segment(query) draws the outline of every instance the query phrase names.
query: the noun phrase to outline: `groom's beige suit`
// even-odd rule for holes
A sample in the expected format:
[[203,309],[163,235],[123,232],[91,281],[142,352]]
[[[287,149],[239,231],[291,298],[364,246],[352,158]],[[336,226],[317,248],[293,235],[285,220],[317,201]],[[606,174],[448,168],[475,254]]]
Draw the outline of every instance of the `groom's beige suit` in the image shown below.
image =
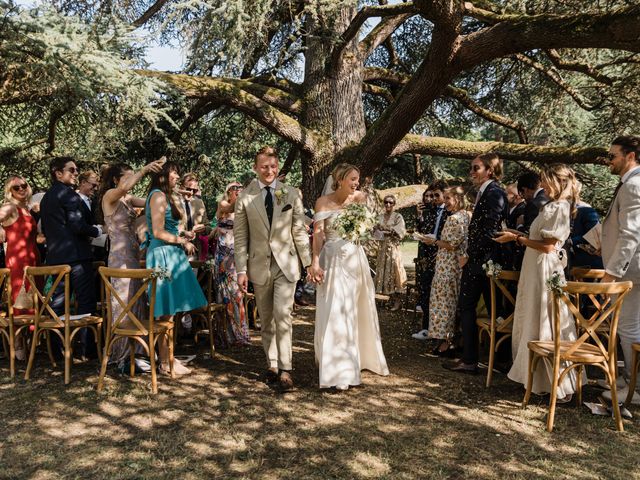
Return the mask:
[[622,177],[608,212],[602,223],[602,257],[606,272],[622,280],[629,280],[635,283],[630,293],[626,296],[619,315],[618,332],[624,357],[626,374],[630,375],[632,348],[632,343],[640,341],[640,166]]
[[270,226],[265,206],[266,191],[260,187],[258,180],[253,180],[250,184],[239,196],[235,205],[234,231],[235,245],[235,261],[237,273],[246,272],[253,285],[261,324],[263,345],[270,368],[277,368],[284,370],[292,370],[292,323],[291,314],[294,300],[295,286],[301,274],[301,264],[308,267],[311,262],[309,239],[305,226],[305,217],[301,194],[298,189],[276,182],[275,192],[272,188],[273,208],[272,222]]

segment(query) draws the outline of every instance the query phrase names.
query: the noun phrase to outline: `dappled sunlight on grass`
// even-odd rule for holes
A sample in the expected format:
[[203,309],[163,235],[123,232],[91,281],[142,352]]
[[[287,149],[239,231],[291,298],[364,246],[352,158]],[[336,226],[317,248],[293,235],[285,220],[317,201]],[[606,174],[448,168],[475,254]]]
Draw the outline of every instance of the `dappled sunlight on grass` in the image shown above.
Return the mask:
[[[558,407],[555,433],[549,434],[544,430],[548,398],[535,396],[529,409],[521,409],[522,387],[497,374],[491,389],[484,388],[484,376],[459,376],[441,368],[439,360],[424,354],[424,344],[411,340],[412,316],[381,311],[381,330],[391,373],[387,378],[363,372],[363,385],[343,392],[319,389],[313,351],[313,307],[297,309],[294,329],[294,378],[297,390],[281,396],[261,381],[265,362],[258,334],[249,347],[219,352],[212,359],[205,355],[206,345],[199,347],[193,375],[177,379],[159,376],[159,395],[151,395],[149,374],[129,378],[110,371],[103,394],[96,393],[97,366],[93,364],[74,365],[72,384],[65,388],[59,369],[53,370],[41,356],[32,382],[8,380],[6,361],[0,365],[0,427],[4,433],[0,445],[0,478],[60,478],[63,471],[68,478],[165,478],[170,479],[231,478],[291,479],[310,478],[481,478],[633,478],[640,470],[637,452],[639,420],[625,421],[626,433],[616,434],[611,419],[589,415],[584,408]],[[587,387],[584,399],[588,400],[598,393]]]

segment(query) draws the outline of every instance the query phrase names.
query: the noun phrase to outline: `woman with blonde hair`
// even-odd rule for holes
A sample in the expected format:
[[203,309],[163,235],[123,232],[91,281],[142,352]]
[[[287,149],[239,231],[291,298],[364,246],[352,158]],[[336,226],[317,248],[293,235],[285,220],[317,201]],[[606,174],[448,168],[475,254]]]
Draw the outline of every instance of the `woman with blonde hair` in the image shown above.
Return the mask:
[[358,190],[360,177],[358,168],[349,164],[340,164],[333,170],[333,193],[319,197],[315,205],[313,252],[312,262],[307,271],[308,279],[318,284],[316,292],[316,315],[314,341],[316,362],[319,367],[319,388],[334,387],[339,390],[346,390],[351,386],[361,384],[361,370],[367,369],[380,375],[388,375],[389,371],[382,348],[375,299],[375,288],[369,270],[368,262],[362,246],[342,238],[334,225],[344,207],[353,203],[366,204],[366,194]]
[[384,210],[378,219],[378,224],[375,228],[374,235],[380,242],[376,264],[376,275],[375,279],[376,293],[395,296],[394,305],[390,310],[394,311],[400,309],[400,297],[404,292],[407,277],[400,250],[400,243],[406,233],[405,223],[401,214],[394,211],[397,199],[392,195],[388,195],[383,199]]
[[[4,189],[4,203],[0,209],[0,223],[5,231],[7,248],[6,253],[6,266],[10,270],[12,294],[11,301],[15,301],[23,285],[24,271],[27,266],[37,266],[39,258],[36,240],[37,236],[37,224],[28,207],[33,191],[24,178],[20,176],[12,175],[7,179]],[[25,359],[24,341],[20,339],[16,345],[16,359],[21,360]],[[16,308],[14,314],[20,314],[27,313],[27,310]],[[30,291],[30,286],[27,282],[24,286],[26,291]]]
[[[529,236],[509,231],[502,232],[495,240],[501,243],[513,241],[526,248],[522,265],[514,314],[512,343],[513,365],[507,376],[512,380],[527,385],[529,355],[527,343],[534,340],[553,341],[553,297],[546,287],[546,282],[555,272],[564,280],[564,269],[566,265],[566,253],[562,248],[570,233],[571,216],[575,214],[578,191],[574,170],[563,164],[554,164],[545,168],[541,175],[541,185],[550,199],[531,225]],[[537,394],[549,393],[551,388],[552,365],[541,361],[534,373],[532,391]],[[557,396],[560,403],[570,401],[576,388],[576,373],[573,369],[558,386]],[[566,306],[561,305],[561,340],[576,340],[576,331],[574,321]]]
[[439,240],[428,238],[426,242],[437,247],[435,271],[431,287],[429,306],[429,319],[428,338],[439,340],[439,343],[432,352],[439,356],[444,356],[449,350],[454,332],[455,318],[462,270],[458,258],[466,253],[467,238],[471,216],[467,208],[466,194],[462,187],[455,186],[444,189],[444,202],[448,215]]
[[218,223],[215,232],[216,242],[214,266],[214,276],[218,303],[225,305],[227,313],[224,317],[224,325],[216,329],[216,339],[220,347],[240,346],[250,344],[250,338],[243,300],[243,293],[238,284],[234,256],[235,251],[233,230],[234,222],[234,209],[238,196],[243,189],[242,184],[235,181],[228,184],[216,211],[216,216]]

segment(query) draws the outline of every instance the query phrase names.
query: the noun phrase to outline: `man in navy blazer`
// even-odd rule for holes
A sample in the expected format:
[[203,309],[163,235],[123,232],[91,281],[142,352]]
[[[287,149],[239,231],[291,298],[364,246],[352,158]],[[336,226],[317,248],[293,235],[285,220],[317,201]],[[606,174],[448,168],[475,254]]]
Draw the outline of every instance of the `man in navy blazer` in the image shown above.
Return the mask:
[[[49,167],[51,178],[53,183],[42,199],[40,206],[41,219],[43,232],[46,238],[48,251],[46,261],[47,265],[58,265],[67,264],[71,267],[70,286],[78,303],[78,314],[94,313],[96,308],[93,267],[92,266],[93,256],[90,239],[99,236],[102,232],[100,227],[92,224],[92,216],[90,210],[85,207],[81,198],[74,190],[79,170],[71,157],[56,157],[51,160]],[[64,313],[64,287],[61,282],[52,299],[52,308],[58,314]]]
[[468,235],[467,255],[462,261],[464,265],[462,273],[460,292],[458,302],[458,310],[461,323],[463,340],[463,355],[460,360],[444,363],[445,368],[464,373],[478,373],[478,337],[476,321],[476,308],[479,300],[482,295],[486,305],[490,305],[490,282],[481,265],[490,260],[500,263],[501,259],[500,245],[492,239],[502,230],[502,223],[506,220],[508,213],[508,203],[506,193],[496,181],[502,177],[502,162],[496,153],[485,153],[472,160],[470,174],[473,183],[478,189]]

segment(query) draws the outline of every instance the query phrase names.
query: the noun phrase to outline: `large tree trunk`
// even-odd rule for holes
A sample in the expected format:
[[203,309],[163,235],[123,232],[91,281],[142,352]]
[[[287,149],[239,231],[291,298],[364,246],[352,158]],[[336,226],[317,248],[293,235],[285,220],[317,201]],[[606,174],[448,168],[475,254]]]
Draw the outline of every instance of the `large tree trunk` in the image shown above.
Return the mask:
[[310,19],[307,26],[311,33],[308,37],[303,88],[306,108],[301,118],[301,123],[306,127],[322,133],[324,138],[330,139],[320,146],[314,155],[302,154],[303,181],[302,188],[306,203],[311,203],[320,196],[326,179],[330,173],[338,156],[358,144],[366,132],[362,94],[363,74],[363,63],[358,53],[356,38],[352,40],[344,49],[341,55],[332,66],[331,57],[337,33],[341,33],[347,28],[356,12],[356,8],[342,8],[331,18]]

